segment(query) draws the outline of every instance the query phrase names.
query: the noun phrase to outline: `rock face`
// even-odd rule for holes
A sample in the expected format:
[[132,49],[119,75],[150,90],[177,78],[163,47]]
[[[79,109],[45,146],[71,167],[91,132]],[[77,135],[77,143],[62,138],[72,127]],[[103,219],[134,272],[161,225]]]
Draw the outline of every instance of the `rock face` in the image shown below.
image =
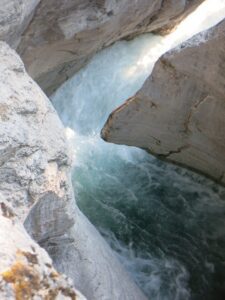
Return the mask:
[[9,0],[1,0],[0,13],[0,39],[8,43],[14,48],[16,48],[20,40],[21,35],[28,25],[32,18],[36,7],[40,0],[21,0],[17,1]]
[[[63,272],[73,280],[73,284],[89,299],[95,300],[112,299],[142,300],[146,299],[129,277],[118,262],[111,250],[99,234],[78,209],[74,198],[70,180],[70,158],[64,133],[64,128],[50,102],[38,86],[26,73],[22,62],[18,55],[4,43],[0,42],[0,147],[0,195],[16,212],[20,221],[24,221],[25,227],[31,237],[49,253],[57,270]],[[7,263],[0,266],[0,272],[6,271],[5,280],[17,289],[17,279],[23,284],[21,277],[24,271],[29,274],[31,268],[35,273],[42,272],[38,278],[34,275],[35,285],[41,283],[40,294],[44,287],[43,276],[50,276],[47,266],[39,271],[39,265],[31,266],[29,260],[30,254],[32,260],[38,250],[43,257],[43,264],[48,261],[47,254],[36,245],[33,251],[31,245],[35,244],[20,225],[13,225],[13,221],[5,218],[14,214],[3,205],[3,217],[0,216],[0,261],[5,259]],[[50,288],[53,284],[63,293],[63,285],[49,279]],[[8,295],[8,288],[4,288],[4,295]],[[11,273],[15,273],[18,278],[14,278]],[[20,243],[26,247],[20,247]],[[13,244],[12,249],[8,250]]]
[[218,25],[207,31],[201,33],[161,57],[156,64],[152,73],[137,94],[112,113],[102,131],[102,138],[110,142],[135,146],[146,149],[151,153],[161,158],[193,169],[209,176],[225,185],[225,66],[225,20]]
[[79,292],[75,291],[72,285],[65,276],[60,275],[52,266],[52,262],[45,250],[41,248],[30,238],[9,204],[5,200],[1,199],[0,202],[0,300],[10,300],[39,299],[86,300]]
[[140,33],[158,30],[164,31],[173,27],[187,14],[204,0],[119,0],[69,0],[65,1],[57,0],[19,0],[3,0],[0,10],[0,24],[2,25],[0,31],[0,39],[7,41],[18,50],[25,64],[29,74],[33,77],[48,94],[51,94],[56,88],[84,65],[96,52],[122,38],[129,38]]

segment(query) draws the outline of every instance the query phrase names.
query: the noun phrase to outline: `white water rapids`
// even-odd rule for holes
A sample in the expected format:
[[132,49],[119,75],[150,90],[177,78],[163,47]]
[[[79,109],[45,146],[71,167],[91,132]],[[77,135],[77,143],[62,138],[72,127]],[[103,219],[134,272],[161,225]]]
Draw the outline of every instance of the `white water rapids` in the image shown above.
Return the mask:
[[121,41],[98,54],[79,72],[59,89],[52,98],[54,105],[66,127],[66,132],[74,157],[73,183],[76,199],[80,208],[100,231],[114,250],[125,267],[145,293],[152,300],[170,300],[207,299],[214,300],[225,299],[225,272],[224,268],[225,254],[225,189],[195,174],[159,161],[139,149],[105,143],[100,138],[100,131],[110,112],[135,93],[142,85],[151,72],[155,62],[161,54],[202,29],[209,27],[225,17],[225,1],[221,0],[206,1],[197,11],[180,25],[177,30],[167,37],[156,36],[149,34],[141,36],[130,42]]

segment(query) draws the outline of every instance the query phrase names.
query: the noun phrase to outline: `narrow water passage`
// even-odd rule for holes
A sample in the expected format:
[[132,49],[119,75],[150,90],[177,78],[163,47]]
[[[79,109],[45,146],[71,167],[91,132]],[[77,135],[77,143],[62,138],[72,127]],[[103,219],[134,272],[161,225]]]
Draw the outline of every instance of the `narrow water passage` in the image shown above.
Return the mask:
[[[147,154],[142,150],[130,147],[108,144],[101,140],[99,134],[102,127],[110,112],[132,95],[139,89],[150,72],[158,56],[172,46],[171,37],[165,38],[148,34],[129,42],[122,41],[96,55],[88,65],[60,88],[53,97],[53,103],[67,128],[66,132],[73,151],[74,159],[73,182],[76,199],[80,208],[103,235],[115,251],[121,261],[142,289],[151,300],[171,300],[204,299],[215,300],[225,299],[225,189],[197,175],[182,169],[161,162]],[[180,36],[174,43],[179,42]]]

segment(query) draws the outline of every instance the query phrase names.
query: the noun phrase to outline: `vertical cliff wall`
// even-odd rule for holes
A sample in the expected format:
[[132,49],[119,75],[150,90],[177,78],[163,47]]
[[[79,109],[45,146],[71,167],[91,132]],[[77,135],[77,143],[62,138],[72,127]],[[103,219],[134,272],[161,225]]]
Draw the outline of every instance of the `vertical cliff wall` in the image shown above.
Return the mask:
[[[80,289],[88,299],[132,299],[139,300],[145,298],[120,265],[109,247],[94,228],[78,210],[73,194],[70,181],[70,158],[64,133],[64,129],[58,117],[49,100],[35,82],[27,75],[22,62],[18,55],[4,43],[0,42],[0,127],[0,194],[2,199],[9,203],[18,216],[20,222],[25,221],[25,227],[31,237],[47,250],[50,255],[57,270],[63,272],[73,280],[74,285]],[[27,243],[35,244],[23,229],[14,228],[9,240],[5,234],[9,233],[13,225],[13,221],[2,219],[0,231],[5,232],[4,236],[0,235],[0,261],[12,253],[13,257],[10,261],[14,269],[14,262],[17,258],[16,247],[20,248],[20,234],[22,243],[25,238],[26,246],[24,251],[33,251]],[[6,216],[14,215],[1,203],[1,208]],[[8,283],[16,284],[17,279],[7,274]],[[26,254],[19,254],[19,262],[26,260]],[[34,252],[28,252],[28,259],[34,260]],[[14,245],[11,252],[7,253],[9,245]],[[38,250],[43,252],[44,257],[48,256],[39,246]],[[13,269],[13,273],[18,272]]]

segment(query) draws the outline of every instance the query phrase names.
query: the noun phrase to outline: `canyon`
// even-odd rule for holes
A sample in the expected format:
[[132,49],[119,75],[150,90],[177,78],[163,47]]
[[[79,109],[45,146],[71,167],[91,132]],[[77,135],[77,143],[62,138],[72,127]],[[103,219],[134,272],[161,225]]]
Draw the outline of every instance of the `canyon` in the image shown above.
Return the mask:
[[[1,178],[0,189],[1,198],[0,209],[0,299],[24,299],[24,295],[29,299],[108,299],[141,300],[147,299],[127,273],[103,238],[78,208],[74,196],[71,180],[72,154],[69,149],[64,127],[51,103],[45,94],[50,95],[64,82],[86,65],[97,52],[121,39],[132,40],[135,36],[148,32],[167,34],[186,16],[204,1],[199,0],[179,1],[140,0],[136,1],[103,1],[95,0],[75,1],[31,0],[9,1],[1,0],[0,17],[0,117],[1,121],[0,134],[0,174]],[[224,57],[224,38],[225,30],[223,21],[215,27],[197,35],[162,56],[156,64],[152,73],[138,92],[121,106],[111,113],[102,131],[102,137],[109,142],[137,146],[162,159],[194,170],[212,178],[221,184],[225,184],[225,140]],[[27,277],[33,277],[29,284],[23,282]]]

